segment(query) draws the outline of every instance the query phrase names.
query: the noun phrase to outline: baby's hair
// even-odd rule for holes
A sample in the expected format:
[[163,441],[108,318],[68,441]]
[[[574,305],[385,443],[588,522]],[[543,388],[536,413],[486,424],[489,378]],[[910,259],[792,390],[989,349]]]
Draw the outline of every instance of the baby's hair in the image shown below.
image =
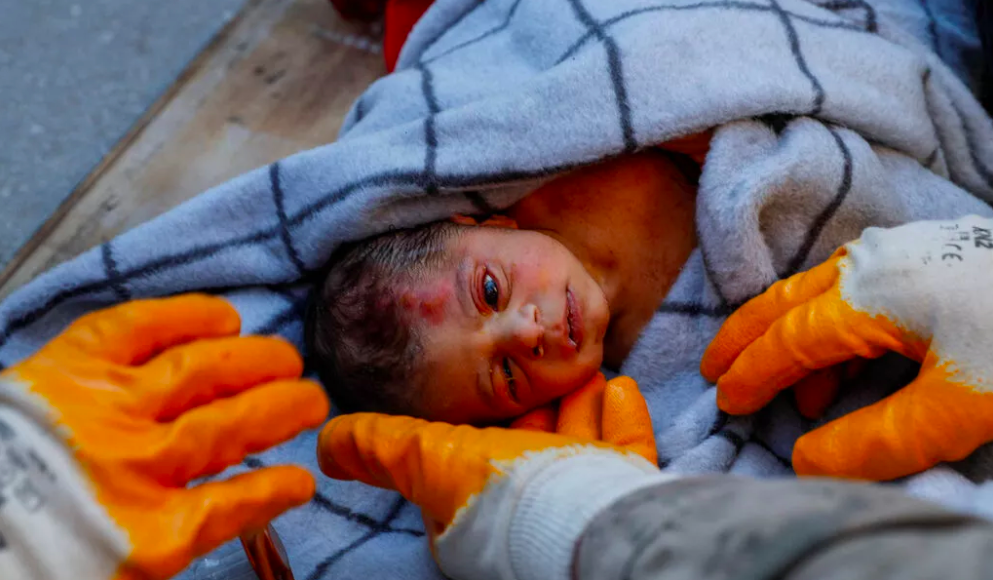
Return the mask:
[[465,227],[449,222],[437,222],[419,228],[397,230],[341,247],[332,255],[323,278],[314,292],[306,319],[305,333],[310,366],[315,369],[335,405],[343,412],[373,411],[394,414],[416,415],[417,394],[420,390],[422,345],[416,328],[401,310],[397,293],[399,289],[416,281],[427,272],[444,264],[450,256],[451,244]]

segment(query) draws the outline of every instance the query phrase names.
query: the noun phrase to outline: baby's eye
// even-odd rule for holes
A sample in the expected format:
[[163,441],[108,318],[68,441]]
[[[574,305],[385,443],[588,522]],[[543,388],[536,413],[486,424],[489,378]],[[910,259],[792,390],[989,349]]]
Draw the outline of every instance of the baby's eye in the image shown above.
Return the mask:
[[510,364],[509,358],[505,358],[503,361],[503,371],[507,380],[509,385],[513,388],[515,379]]
[[487,272],[484,276],[482,285],[484,301],[491,309],[495,311],[498,309],[499,301],[499,289],[494,277]]

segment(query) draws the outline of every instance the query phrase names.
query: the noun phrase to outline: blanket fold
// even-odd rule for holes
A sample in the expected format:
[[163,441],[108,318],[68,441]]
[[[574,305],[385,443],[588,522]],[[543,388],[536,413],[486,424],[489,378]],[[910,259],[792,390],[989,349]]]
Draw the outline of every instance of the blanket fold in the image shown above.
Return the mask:
[[[816,424],[801,419],[786,396],[755,417],[730,418],[717,411],[713,389],[697,372],[701,352],[729,312],[776,281],[818,263],[865,228],[969,214],[993,215],[993,124],[973,96],[979,70],[968,57],[979,49],[966,5],[957,0],[621,0],[438,0],[412,31],[393,74],[377,81],[353,104],[338,140],[236,178],[34,280],[0,305],[0,366],[25,358],[80,314],[129,299],[200,290],[225,295],[242,313],[245,332],[278,333],[302,346],[302,312],[310,278],[338,245],[395,228],[426,223],[458,213],[489,213],[509,206],[548,179],[569,169],[709,129],[715,131],[700,183],[698,218],[699,246],[622,370],[638,380],[650,405],[664,469],[683,473],[730,472],[767,476],[788,474],[792,440]],[[320,478],[318,499],[275,522],[299,578],[440,578],[430,559],[417,510],[394,494]],[[981,513],[992,512],[985,448],[959,466],[942,466],[903,482],[908,492]],[[828,419],[887,395],[915,372],[897,357],[883,357],[866,371],[829,412]],[[313,432],[246,462],[242,469],[292,461],[316,469]],[[188,579],[213,577],[210,556],[185,572]]]

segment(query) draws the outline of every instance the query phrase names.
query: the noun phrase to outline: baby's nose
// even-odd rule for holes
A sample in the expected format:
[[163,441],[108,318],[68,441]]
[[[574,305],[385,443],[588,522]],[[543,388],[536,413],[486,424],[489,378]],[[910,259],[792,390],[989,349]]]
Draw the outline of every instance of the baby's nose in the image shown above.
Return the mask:
[[528,305],[520,309],[514,325],[514,338],[519,345],[529,351],[531,355],[541,356],[543,348],[543,340],[544,330],[540,322],[540,314],[536,306],[532,305]]

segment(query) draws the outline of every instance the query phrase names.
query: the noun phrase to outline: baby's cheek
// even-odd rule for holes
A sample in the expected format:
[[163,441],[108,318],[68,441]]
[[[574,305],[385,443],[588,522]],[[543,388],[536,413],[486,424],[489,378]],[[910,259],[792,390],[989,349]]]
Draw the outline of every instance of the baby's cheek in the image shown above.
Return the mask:
[[546,289],[551,286],[553,279],[547,264],[540,261],[523,261],[514,265],[512,273],[513,278],[518,285],[540,289]]

